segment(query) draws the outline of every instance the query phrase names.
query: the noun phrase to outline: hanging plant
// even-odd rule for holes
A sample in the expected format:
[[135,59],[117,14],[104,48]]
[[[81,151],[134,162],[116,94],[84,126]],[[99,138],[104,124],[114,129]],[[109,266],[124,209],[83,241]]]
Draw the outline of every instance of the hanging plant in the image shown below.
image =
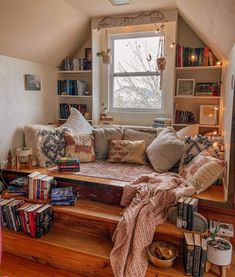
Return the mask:
[[108,49],[102,50],[101,51],[96,53],[97,57],[101,57],[102,59],[102,63],[105,64],[110,64],[110,59],[111,61],[110,57],[111,58],[110,54],[111,54],[110,48],[106,48]]
[[165,48],[165,42],[164,33],[162,37],[160,37],[159,41],[158,50],[157,67],[160,72],[164,71],[166,66]]

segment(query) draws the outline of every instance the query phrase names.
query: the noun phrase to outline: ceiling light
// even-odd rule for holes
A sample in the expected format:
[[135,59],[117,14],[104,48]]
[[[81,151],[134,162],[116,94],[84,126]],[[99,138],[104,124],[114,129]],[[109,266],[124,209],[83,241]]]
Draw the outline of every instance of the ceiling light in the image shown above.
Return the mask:
[[113,4],[111,5],[117,6],[130,4],[131,2],[131,0],[108,0]]

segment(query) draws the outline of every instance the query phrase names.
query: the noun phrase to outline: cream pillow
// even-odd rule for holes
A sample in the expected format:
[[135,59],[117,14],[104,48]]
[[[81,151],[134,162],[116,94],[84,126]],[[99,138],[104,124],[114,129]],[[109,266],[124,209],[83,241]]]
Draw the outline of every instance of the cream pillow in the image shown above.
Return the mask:
[[93,129],[94,129],[83,116],[78,110],[74,108],[70,108],[70,115],[66,122],[60,127],[65,127],[69,129],[76,135],[87,134],[91,134]]
[[112,140],[110,141],[109,142],[109,153],[108,162],[130,163],[139,164],[145,164],[145,154],[146,142],[143,140],[134,141],[122,140]]
[[225,161],[221,160],[209,155],[209,153],[205,150],[199,154],[187,165],[182,168],[179,173],[182,177],[186,179],[186,181],[193,185],[197,194],[204,191],[208,188],[216,181],[221,177],[224,171],[225,167]]
[[188,126],[181,129],[182,130],[177,131],[177,137],[181,139],[183,142],[186,136],[193,137],[198,135],[199,133],[199,124],[192,124]]
[[171,127],[168,127],[161,131],[161,132],[157,138],[147,147],[146,152],[149,159],[155,171],[160,172],[165,172],[169,170],[183,155],[185,150],[185,144],[178,138],[177,138],[175,130]]

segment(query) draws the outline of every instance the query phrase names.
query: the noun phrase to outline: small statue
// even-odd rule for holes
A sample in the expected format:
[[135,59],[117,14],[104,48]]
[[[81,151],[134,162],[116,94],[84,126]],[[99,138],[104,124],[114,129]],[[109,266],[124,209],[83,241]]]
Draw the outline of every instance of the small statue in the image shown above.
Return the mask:
[[12,154],[10,150],[9,149],[7,160],[8,160],[7,164],[7,168],[11,169],[12,167]]
[[104,104],[103,102],[102,105],[100,113],[100,119],[106,119],[107,117],[107,108]]

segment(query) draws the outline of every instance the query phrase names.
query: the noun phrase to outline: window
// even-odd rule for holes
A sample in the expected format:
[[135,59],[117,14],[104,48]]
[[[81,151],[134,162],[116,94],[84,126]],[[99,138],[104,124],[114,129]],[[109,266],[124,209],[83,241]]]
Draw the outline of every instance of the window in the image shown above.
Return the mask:
[[162,92],[160,89],[160,84],[161,78],[160,73],[156,71],[156,61],[158,52],[158,48],[160,36],[153,33],[134,33],[136,34],[114,35],[111,38],[111,42],[112,62],[110,76],[110,81],[109,100],[110,110],[137,111],[151,111],[162,110],[163,103],[162,102]]

